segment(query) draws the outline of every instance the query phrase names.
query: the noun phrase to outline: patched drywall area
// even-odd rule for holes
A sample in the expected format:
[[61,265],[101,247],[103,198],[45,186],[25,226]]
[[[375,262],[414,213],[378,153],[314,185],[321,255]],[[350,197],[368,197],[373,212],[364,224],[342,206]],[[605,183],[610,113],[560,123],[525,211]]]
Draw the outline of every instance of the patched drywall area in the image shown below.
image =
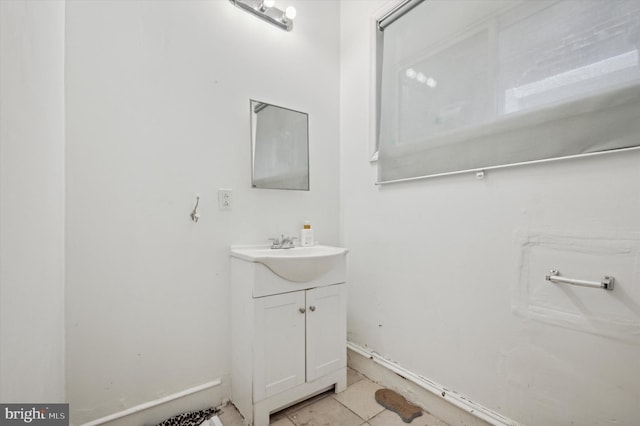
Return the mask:
[[[640,233],[617,234],[595,233],[575,234],[541,230],[537,231],[528,231],[519,232],[517,244],[521,254],[519,266],[519,278],[513,290],[513,308],[515,313],[525,318],[605,337],[640,343],[640,285]],[[562,276],[586,281],[601,282],[605,276],[615,277],[613,289],[609,290],[552,282],[545,279],[552,269],[560,272]]]

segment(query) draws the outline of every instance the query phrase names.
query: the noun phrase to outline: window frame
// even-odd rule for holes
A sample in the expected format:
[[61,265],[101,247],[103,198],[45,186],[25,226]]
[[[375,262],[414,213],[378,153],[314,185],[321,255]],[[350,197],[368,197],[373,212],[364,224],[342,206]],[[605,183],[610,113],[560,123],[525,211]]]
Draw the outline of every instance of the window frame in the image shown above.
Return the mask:
[[377,162],[379,145],[378,137],[380,110],[380,94],[382,59],[382,51],[384,38],[381,23],[386,20],[394,20],[407,13],[414,7],[423,2],[425,0],[390,0],[371,16],[369,27],[371,28],[370,39],[370,98],[374,102],[370,102],[370,112],[369,161],[373,163]]

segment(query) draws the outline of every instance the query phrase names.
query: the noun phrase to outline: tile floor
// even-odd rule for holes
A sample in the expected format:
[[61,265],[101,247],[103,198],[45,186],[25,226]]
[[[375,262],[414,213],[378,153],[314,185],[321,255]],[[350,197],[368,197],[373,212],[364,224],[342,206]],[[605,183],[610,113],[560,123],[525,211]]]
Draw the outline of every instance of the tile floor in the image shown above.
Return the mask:
[[[375,401],[374,393],[381,387],[351,369],[347,369],[347,388],[344,392],[336,394],[331,391],[324,393],[279,412],[271,415],[270,425],[275,426],[407,426],[396,413],[385,409]],[[223,408],[219,417],[224,426],[242,426],[242,418],[233,405]],[[414,426],[448,426],[445,422],[423,411],[423,415],[413,420],[410,424]]]

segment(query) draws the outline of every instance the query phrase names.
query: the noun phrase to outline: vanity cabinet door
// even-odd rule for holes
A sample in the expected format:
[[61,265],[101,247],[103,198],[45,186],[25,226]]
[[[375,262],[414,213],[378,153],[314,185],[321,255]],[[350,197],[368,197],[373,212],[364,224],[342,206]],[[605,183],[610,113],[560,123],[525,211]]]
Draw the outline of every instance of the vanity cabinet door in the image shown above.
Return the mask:
[[334,285],[307,290],[306,299],[306,311],[307,333],[306,343],[307,363],[307,381],[311,382],[323,376],[346,366],[346,284]]
[[299,385],[305,383],[305,291],[298,291],[254,299],[255,305],[254,364],[255,368],[254,387],[254,401],[260,401],[266,398]]

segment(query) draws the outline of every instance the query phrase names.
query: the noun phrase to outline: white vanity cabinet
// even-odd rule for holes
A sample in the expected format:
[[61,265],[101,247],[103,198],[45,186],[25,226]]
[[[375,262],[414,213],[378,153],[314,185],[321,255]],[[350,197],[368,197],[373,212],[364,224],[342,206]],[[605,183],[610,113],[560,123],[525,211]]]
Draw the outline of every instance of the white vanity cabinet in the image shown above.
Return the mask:
[[255,374],[253,390],[255,400],[261,400],[307,382],[311,382],[327,374],[345,367],[346,343],[346,323],[345,318],[346,284],[334,285],[258,298],[254,299],[255,319],[254,350],[255,354],[254,367],[263,374]]
[[232,401],[244,417],[246,425],[265,426],[269,425],[269,414],[328,389],[334,388],[337,393],[346,388],[346,304],[345,261],[344,257],[328,272],[308,282],[292,282],[278,276],[263,264],[232,257],[232,375],[231,379]]

